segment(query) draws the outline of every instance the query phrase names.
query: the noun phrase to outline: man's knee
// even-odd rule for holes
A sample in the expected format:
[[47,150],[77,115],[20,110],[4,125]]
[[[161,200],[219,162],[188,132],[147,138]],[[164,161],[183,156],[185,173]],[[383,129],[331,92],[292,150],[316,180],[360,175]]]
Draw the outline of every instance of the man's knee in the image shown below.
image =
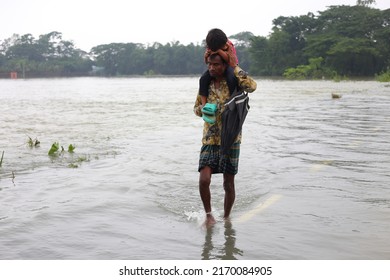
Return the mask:
[[208,187],[210,185],[211,181],[211,179],[209,177],[205,176],[200,176],[199,181],[199,186],[202,187]]
[[202,187],[206,187],[206,188],[210,186],[211,180],[211,171],[208,167],[204,167],[200,172],[199,181],[199,186]]
[[212,171],[210,167],[206,166],[207,167],[203,167],[200,171],[199,182],[199,186],[202,187],[209,187],[209,186],[211,182],[211,177]]

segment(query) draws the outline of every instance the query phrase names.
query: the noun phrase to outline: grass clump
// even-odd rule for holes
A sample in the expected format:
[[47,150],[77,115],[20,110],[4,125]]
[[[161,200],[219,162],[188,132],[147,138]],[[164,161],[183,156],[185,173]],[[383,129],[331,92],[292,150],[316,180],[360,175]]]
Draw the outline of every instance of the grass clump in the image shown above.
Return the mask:
[[376,75],[376,80],[380,82],[390,82],[390,69],[389,69],[385,72],[380,73],[382,74]]
[[4,151],[2,151],[2,154],[0,160],[0,167],[2,167],[3,160],[4,156]]
[[[49,151],[48,150],[48,155],[51,156],[59,156],[61,154],[65,153],[65,150],[63,146],[60,146],[59,142],[54,142],[51,147]],[[74,153],[76,146],[72,144],[69,144],[67,152],[70,153]]]
[[28,138],[27,144],[30,148],[39,147],[40,143],[40,141],[36,138],[33,140],[29,135]]

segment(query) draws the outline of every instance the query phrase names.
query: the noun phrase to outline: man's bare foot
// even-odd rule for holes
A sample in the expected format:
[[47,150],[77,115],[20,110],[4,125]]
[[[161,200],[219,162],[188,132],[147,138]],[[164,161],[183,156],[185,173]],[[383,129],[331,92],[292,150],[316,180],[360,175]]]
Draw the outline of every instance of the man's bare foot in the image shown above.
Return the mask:
[[204,223],[206,227],[208,227],[214,225],[216,222],[215,218],[213,217],[211,213],[207,213],[206,215],[206,219],[205,223]]

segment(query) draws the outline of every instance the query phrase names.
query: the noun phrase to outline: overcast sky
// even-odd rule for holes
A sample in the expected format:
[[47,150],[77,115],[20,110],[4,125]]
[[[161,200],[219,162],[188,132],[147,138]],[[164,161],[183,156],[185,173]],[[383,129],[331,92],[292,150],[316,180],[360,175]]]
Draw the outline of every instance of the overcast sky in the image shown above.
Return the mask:
[[[267,1],[255,0],[166,0],[34,0],[0,0],[0,40],[8,38],[15,34],[23,35],[30,32],[36,39],[40,35],[55,31],[62,32],[64,40],[73,41],[78,48],[88,51],[95,45],[117,42],[127,42],[149,44],[156,42],[164,44],[174,41],[178,41],[185,45],[191,43],[200,44],[205,37],[209,29],[217,27],[223,30],[229,36],[246,30],[257,36],[266,36],[271,32],[272,20],[280,16],[298,16],[325,10],[332,5],[355,5],[357,0],[271,0]],[[390,8],[390,0],[377,0],[373,7],[383,10]]]

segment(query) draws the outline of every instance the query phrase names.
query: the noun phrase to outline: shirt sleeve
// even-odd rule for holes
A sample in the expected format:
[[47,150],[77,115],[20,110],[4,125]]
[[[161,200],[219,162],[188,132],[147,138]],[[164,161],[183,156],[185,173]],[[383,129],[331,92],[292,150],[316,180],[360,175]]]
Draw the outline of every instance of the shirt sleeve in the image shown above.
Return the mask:
[[253,92],[255,91],[257,87],[257,83],[243,70],[239,67],[237,65],[234,69],[234,73],[238,80],[238,83],[239,87],[248,92]]
[[201,104],[201,96],[198,94],[196,99],[195,102],[193,110],[196,116],[201,117],[202,117],[201,106],[202,102]]

